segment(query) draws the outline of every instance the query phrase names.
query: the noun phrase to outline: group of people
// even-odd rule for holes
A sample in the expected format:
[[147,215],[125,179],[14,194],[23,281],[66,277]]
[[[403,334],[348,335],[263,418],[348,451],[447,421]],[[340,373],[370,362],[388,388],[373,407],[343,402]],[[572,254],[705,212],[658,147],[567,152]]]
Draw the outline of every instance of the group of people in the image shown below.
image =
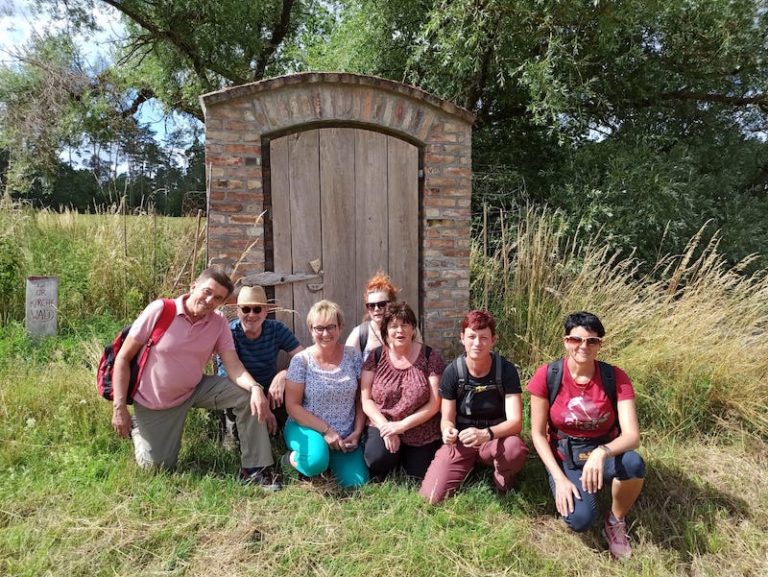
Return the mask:
[[[385,274],[376,274],[363,290],[367,319],[352,330],[345,344],[340,338],[344,330],[344,313],[337,304],[326,299],[313,304],[305,320],[313,341],[305,350],[285,324],[266,317],[273,308],[261,287],[241,287],[237,297],[237,318],[230,323],[218,309],[235,290],[229,277],[215,269],[208,269],[197,278],[190,292],[175,299],[176,316],[161,340],[153,347],[134,395],[134,418],[128,412],[127,386],[131,360],[141,351],[163,309],[162,300],[151,303],[138,317],[116,359],[112,424],[119,434],[133,439],[136,461],[142,466],[174,467],[178,458],[185,416],[191,407],[233,411],[241,446],[240,480],[275,491],[281,487],[281,473],[292,469],[305,478],[330,472],[341,487],[357,487],[400,470],[420,484],[419,493],[428,503],[437,504],[454,494],[478,464],[492,467],[493,487],[502,494],[513,489],[530,451],[520,436],[524,422],[520,378],[514,365],[495,351],[496,322],[489,312],[475,309],[463,317],[459,336],[464,352],[446,366],[439,352],[422,342],[415,313],[406,302],[398,302],[396,289]],[[564,357],[538,368],[526,387],[530,395],[532,442],[546,469],[557,511],[572,531],[587,531],[598,515],[596,493],[610,483],[612,500],[602,526],[613,557],[630,557],[625,518],[642,489],[645,465],[637,451],[639,434],[632,384],[624,371],[596,359],[606,331],[598,318],[589,312],[569,314],[564,323]],[[287,450],[276,467],[269,438],[281,429]],[[204,368],[214,353],[221,367],[217,375],[204,375]],[[278,370],[277,360],[280,350],[291,356],[287,370]]]

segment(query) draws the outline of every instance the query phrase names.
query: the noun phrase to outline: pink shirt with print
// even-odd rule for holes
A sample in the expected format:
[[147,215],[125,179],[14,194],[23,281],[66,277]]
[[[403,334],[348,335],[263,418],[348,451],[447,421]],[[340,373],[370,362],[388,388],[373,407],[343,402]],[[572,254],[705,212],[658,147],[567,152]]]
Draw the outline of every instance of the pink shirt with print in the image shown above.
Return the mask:
[[[218,354],[235,349],[232,335],[224,315],[216,310],[194,323],[185,313],[183,302],[188,298],[189,294],[176,298],[176,314],[170,326],[149,355],[134,400],[144,407],[155,410],[171,408],[180,405],[189,398],[202,378],[205,367],[214,352]],[[163,308],[162,299],[149,304],[132,325],[129,335],[141,342],[147,342]]]

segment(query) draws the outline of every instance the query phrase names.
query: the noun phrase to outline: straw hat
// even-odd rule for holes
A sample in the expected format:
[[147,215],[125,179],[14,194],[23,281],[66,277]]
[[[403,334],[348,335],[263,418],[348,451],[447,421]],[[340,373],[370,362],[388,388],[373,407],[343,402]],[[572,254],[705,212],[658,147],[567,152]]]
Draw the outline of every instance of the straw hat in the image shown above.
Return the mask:
[[238,293],[237,302],[237,306],[250,305],[275,306],[272,304],[268,303],[264,288],[260,286],[243,286]]

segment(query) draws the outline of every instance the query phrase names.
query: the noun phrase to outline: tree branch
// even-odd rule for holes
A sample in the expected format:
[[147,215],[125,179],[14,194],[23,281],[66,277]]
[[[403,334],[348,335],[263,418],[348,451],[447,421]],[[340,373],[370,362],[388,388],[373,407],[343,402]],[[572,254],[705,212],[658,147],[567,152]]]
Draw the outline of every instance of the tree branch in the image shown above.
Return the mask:
[[251,75],[251,80],[259,80],[263,78],[265,74],[267,65],[279,46],[285,38],[289,30],[290,24],[291,12],[294,4],[294,0],[283,0],[281,12],[273,23],[269,41],[264,43],[264,47],[259,55],[256,59],[253,71]]

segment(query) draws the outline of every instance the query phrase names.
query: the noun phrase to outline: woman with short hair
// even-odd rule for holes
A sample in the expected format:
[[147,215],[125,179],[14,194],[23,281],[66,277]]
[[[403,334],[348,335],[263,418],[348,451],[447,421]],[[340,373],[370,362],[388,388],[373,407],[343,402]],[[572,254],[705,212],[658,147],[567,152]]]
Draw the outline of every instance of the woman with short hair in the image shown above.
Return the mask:
[[531,432],[534,445],[546,469],[557,509],[569,528],[577,532],[586,531],[596,519],[598,510],[596,495],[606,485],[610,485],[612,496],[611,508],[605,516],[603,531],[611,554],[616,558],[627,558],[632,555],[627,536],[625,518],[641,492],[645,471],[644,459],[634,450],[639,446],[640,436],[632,383],[624,371],[596,360],[602,346],[605,330],[599,318],[591,313],[584,311],[567,315],[564,324],[565,358],[538,368],[526,388],[531,394]]
[[466,352],[451,363],[444,372],[440,384],[442,445],[428,469],[419,493],[432,504],[439,503],[456,492],[477,464],[493,466],[493,485],[499,493],[505,493],[513,489],[516,476],[523,467],[529,451],[519,436],[522,428],[522,403],[519,376],[514,365],[492,350],[496,342],[494,318],[488,311],[475,310],[467,313],[462,322],[460,338]]
[[369,475],[363,456],[363,450],[360,442],[365,422],[365,416],[360,405],[359,382],[362,360],[359,352],[340,343],[339,338],[343,327],[344,317],[339,305],[324,299],[312,306],[307,317],[307,326],[315,343],[292,358],[287,374],[285,400],[289,417],[285,426],[284,435],[289,451],[281,461],[309,478],[318,475],[330,468],[341,487],[357,487],[367,482]]
[[405,302],[389,303],[383,318],[380,336],[385,345],[373,350],[364,362],[361,383],[362,404],[369,421],[365,453],[366,462],[373,476],[382,478],[401,465],[408,476],[421,481],[440,443],[438,384],[445,365],[438,352],[415,340],[417,318],[411,307]]

